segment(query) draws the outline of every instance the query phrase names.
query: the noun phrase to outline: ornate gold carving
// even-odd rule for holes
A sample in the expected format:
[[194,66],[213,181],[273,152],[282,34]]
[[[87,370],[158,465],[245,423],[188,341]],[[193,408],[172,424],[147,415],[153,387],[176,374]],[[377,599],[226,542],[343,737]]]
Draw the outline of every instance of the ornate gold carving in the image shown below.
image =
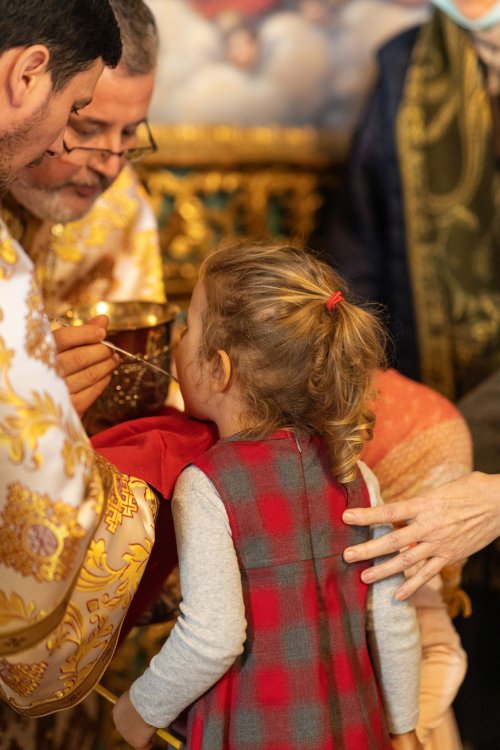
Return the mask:
[[18,694],[24,696],[30,696],[39,685],[47,668],[47,663],[43,662],[32,664],[12,664],[2,659],[0,662],[0,679],[13,690]]
[[306,243],[315,225],[316,212],[321,203],[320,189],[329,178],[329,171],[345,152],[346,144],[333,135],[310,128],[195,126],[161,126],[153,128],[160,149],[149,158],[140,171],[159,220],[166,286],[168,297],[186,300],[192,291],[201,262],[221,241],[243,235],[258,239],[271,237]]
[[17,483],[10,485],[6,504],[2,516],[2,524],[0,528],[0,542],[3,564],[16,570],[24,576],[32,576],[39,581],[61,581],[70,574],[75,556],[79,549],[79,541],[85,534],[77,520],[77,510],[59,501],[53,501],[47,496],[33,492]]
[[294,165],[320,171],[329,168],[332,163],[340,163],[345,157],[348,146],[348,139],[326,130],[322,131],[312,127],[283,127],[277,126],[239,127],[224,125],[177,125],[155,124],[152,128],[159,150],[147,158],[147,165],[153,168],[166,166],[196,168],[249,165],[251,167],[273,165]]

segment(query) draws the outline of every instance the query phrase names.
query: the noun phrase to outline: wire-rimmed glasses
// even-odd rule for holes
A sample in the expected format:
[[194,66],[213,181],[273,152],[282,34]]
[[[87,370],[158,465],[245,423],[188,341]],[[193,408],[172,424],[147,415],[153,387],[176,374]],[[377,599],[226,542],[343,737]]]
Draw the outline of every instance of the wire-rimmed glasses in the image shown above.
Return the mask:
[[114,156],[132,163],[142,161],[148,154],[156,152],[158,148],[152,133],[148,122],[145,120],[140,123],[145,129],[146,137],[150,142],[146,145],[140,145],[119,151],[114,151],[108,148],[104,148],[85,146],[68,146],[65,139],[63,145],[65,153],[86,158],[92,157],[104,161],[110,157]]

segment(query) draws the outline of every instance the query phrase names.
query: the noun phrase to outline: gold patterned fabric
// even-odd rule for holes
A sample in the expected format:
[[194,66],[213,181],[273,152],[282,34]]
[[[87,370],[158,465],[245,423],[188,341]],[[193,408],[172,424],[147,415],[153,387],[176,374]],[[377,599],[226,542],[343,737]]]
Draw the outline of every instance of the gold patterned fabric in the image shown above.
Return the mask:
[[0,695],[18,712],[36,716],[75,704],[91,690],[111,659],[123,618],[140,579],[152,547],[157,501],[146,483],[123,474],[102,458],[98,459],[72,406],[66,386],[55,369],[55,346],[33,276],[33,264],[0,222]]
[[482,68],[468,33],[438,10],[429,24],[423,26],[414,48],[397,123],[397,135],[406,212],[407,239],[416,315],[423,381],[453,399],[459,398],[500,366],[500,194],[499,177],[495,165],[491,108]]
[[55,317],[70,308],[93,305],[101,300],[112,301],[141,300],[155,302],[165,302],[161,253],[156,220],[145,191],[131,166],[127,164],[110,188],[101,195],[87,214],[77,221],[49,226],[43,225],[10,196],[2,207],[1,214],[14,238],[20,242],[35,264],[35,272],[47,313]]

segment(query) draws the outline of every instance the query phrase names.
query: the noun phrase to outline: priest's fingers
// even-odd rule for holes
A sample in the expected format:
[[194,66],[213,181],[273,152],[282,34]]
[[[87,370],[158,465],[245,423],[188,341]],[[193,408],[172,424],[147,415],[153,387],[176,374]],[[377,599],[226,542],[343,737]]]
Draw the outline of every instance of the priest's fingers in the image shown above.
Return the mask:
[[71,394],[72,403],[81,418],[87,410],[101,394],[111,380],[111,374],[95,383],[90,387],[84,389]]
[[58,364],[67,382],[71,392],[87,387],[112,371],[119,360],[119,356],[105,345],[97,343],[79,346],[58,353]]
[[99,315],[82,325],[76,326],[63,326],[53,331],[54,338],[56,343],[57,351],[62,352],[79,346],[98,343],[104,339],[107,333],[108,319],[106,315]]

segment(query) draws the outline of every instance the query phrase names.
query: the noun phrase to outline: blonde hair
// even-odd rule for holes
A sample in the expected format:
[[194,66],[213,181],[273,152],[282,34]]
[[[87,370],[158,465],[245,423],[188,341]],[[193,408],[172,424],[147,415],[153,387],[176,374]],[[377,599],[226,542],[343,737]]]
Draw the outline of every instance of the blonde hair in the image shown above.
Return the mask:
[[241,243],[215,251],[203,263],[200,276],[206,293],[207,305],[203,318],[203,336],[199,358],[215,367],[221,366],[218,350],[223,349],[228,353],[244,402],[244,409],[254,426],[244,432],[260,438],[279,428],[322,434],[328,447],[332,474],[342,482],[350,481],[356,476],[356,464],[365,441],[371,438],[374,416],[366,406],[372,394],[374,371],[384,363],[384,334],[382,326],[373,314],[346,301],[340,301],[330,312],[325,305],[332,292],[340,291],[346,296],[346,286],[340,276],[306,250],[294,246]]

